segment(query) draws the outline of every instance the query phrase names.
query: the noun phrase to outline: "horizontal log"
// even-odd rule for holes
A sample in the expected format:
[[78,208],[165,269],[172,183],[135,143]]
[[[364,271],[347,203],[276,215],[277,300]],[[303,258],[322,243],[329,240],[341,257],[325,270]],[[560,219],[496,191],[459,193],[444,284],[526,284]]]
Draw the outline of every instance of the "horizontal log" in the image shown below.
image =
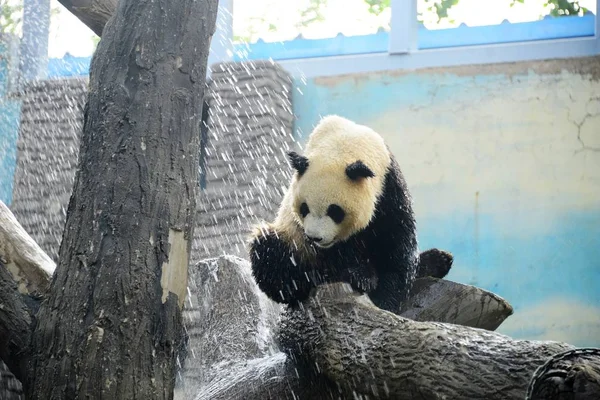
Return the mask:
[[367,297],[353,293],[348,284],[330,284],[317,288],[314,298],[307,300],[302,310],[287,311],[281,323],[280,342],[287,353],[301,360],[302,364],[317,369],[349,395],[353,393],[378,397],[400,399],[523,399],[533,372],[549,357],[574,347],[564,343],[515,340],[494,332],[451,324],[414,321],[376,308]]
[[[271,338],[279,329],[281,307],[268,299],[258,288],[251,276],[249,262],[229,255],[217,258],[205,260],[190,268],[189,294],[184,311],[184,320],[189,334],[188,353],[181,375],[183,381],[176,391],[175,399],[266,399],[304,399],[321,398],[327,394],[339,396],[339,387],[333,380],[322,374],[302,368],[296,354],[289,352],[287,358]],[[490,328],[489,321],[498,321],[498,310],[502,310],[504,319],[513,310],[506,301],[479,288],[433,278],[418,278],[405,311],[421,319],[468,322],[475,326]],[[338,315],[337,323],[344,326],[363,325],[350,310]],[[431,332],[425,337],[411,328],[401,340],[410,341],[416,334],[419,344],[436,338]],[[370,334],[387,328],[383,325],[370,331],[367,324],[365,331],[366,338],[359,339],[354,334],[347,336],[354,340],[367,342]],[[363,352],[344,347],[332,349],[335,352],[359,355]],[[366,312],[374,315],[395,316],[377,309],[372,304]],[[375,357],[385,357],[384,341],[394,340],[390,337],[377,345],[381,352]],[[464,328],[464,335],[472,331],[476,332],[475,341],[486,331]],[[434,367],[444,359],[443,355],[430,359]],[[513,343],[509,338],[499,335],[507,343]],[[458,300],[459,306],[452,308],[453,302]],[[296,334],[288,331],[288,336],[294,338]],[[413,366],[406,366],[405,375]],[[321,311],[320,318],[331,318],[326,316]],[[416,356],[414,362],[418,362],[421,356]],[[467,307],[480,304],[480,308]],[[301,335],[303,327],[296,333]],[[462,317],[464,312],[470,317]],[[528,372],[533,373],[534,367]]]

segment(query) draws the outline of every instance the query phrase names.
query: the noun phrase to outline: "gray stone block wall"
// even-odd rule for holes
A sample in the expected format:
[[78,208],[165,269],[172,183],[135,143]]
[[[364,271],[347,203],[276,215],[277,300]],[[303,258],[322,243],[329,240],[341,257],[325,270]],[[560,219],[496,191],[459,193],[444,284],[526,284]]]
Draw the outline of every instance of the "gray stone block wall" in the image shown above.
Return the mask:
[[[293,115],[291,105],[292,80],[280,66],[269,62],[227,63],[212,66],[212,77],[205,99],[209,106],[207,140],[203,141],[205,189],[199,192],[197,218],[191,263],[226,253],[248,257],[244,246],[250,224],[260,219],[272,219],[291,175],[284,153],[294,145],[292,135]],[[53,259],[57,257],[76,168],[87,90],[87,79],[39,80],[24,91],[18,147],[17,164],[11,209],[24,227]]]
[[88,79],[38,80],[25,88],[22,97],[21,117],[17,145],[17,163],[15,172],[11,210],[24,228],[50,257],[57,260],[69,200],[75,173],[79,148],[79,140],[83,122],[83,110],[86,96]]
[[204,258],[228,254],[247,258],[246,243],[251,224],[263,219],[269,220],[273,218],[289,180],[291,172],[285,153],[296,145],[293,139],[293,114],[291,100],[292,85],[290,76],[279,66],[270,62],[220,63],[212,67],[212,80],[209,84],[207,99],[209,105],[208,138],[203,145],[206,156],[206,187],[200,194],[192,260],[196,262]]

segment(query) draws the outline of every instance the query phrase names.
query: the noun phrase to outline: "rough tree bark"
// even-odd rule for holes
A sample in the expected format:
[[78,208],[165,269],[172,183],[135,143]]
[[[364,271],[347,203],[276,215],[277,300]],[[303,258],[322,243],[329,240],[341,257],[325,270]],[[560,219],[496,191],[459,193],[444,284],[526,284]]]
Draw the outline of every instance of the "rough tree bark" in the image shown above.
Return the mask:
[[78,168],[68,211],[58,264],[47,301],[41,305],[32,343],[31,367],[25,384],[29,399],[46,398],[172,398],[176,360],[182,337],[181,309],[186,293],[188,259],[194,224],[195,194],[198,179],[199,127],[205,84],[207,55],[216,20],[217,0],[121,0],[115,14],[107,24],[92,63]]
[[110,17],[115,13],[118,4],[118,0],[58,0],[62,5],[79,19],[93,31],[97,36],[102,36],[103,30]]
[[498,333],[456,325],[433,322],[418,322],[376,309],[366,296],[360,296],[352,292],[347,284],[332,284],[317,288],[315,297],[307,302],[304,309],[286,313],[281,325],[280,341],[290,355],[309,368],[316,369],[327,378],[338,384],[344,393],[399,399],[523,399],[533,373],[548,357],[574,347],[561,343],[514,340]]

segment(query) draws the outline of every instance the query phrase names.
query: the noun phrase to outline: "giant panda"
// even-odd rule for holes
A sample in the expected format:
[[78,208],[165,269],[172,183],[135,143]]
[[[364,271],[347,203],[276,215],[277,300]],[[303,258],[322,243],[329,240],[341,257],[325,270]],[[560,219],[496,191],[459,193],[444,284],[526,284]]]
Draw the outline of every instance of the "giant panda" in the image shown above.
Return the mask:
[[397,313],[401,302],[405,300],[414,280],[419,259],[415,219],[408,189],[397,162],[380,135],[370,128],[336,115],[323,117],[310,135],[303,155],[293,152],[288,153],[290,163],[294,170],[290,185],[285,193],[274,222],[257,226],[250,237],[249,252],[253,275],[260,289],[274,301],[294,305],[304,301],[315,286],[326,282],[346,281],[357,291],[367,293],[376,306]]

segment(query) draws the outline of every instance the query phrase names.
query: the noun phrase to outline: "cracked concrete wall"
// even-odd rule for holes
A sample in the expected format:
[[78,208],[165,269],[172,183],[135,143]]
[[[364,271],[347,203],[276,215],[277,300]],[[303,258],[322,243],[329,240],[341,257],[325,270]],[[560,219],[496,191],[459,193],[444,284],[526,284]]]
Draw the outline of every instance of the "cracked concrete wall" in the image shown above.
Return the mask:
[[454,252],[455,262],[449,279],[486,288],[504,297],[515,306],[515,314],[500,327],[501,332],[520,338],[563,340],[579,345],[600,346],[600,150],[600,57],[590,58],[447,68],[327,77],[295,82],[294,112],[297,116],[296,132],[305,138],[320,115],[336,113],[373,127],[384,136],[404,172],[414,199],[421,248],[441,247]]

